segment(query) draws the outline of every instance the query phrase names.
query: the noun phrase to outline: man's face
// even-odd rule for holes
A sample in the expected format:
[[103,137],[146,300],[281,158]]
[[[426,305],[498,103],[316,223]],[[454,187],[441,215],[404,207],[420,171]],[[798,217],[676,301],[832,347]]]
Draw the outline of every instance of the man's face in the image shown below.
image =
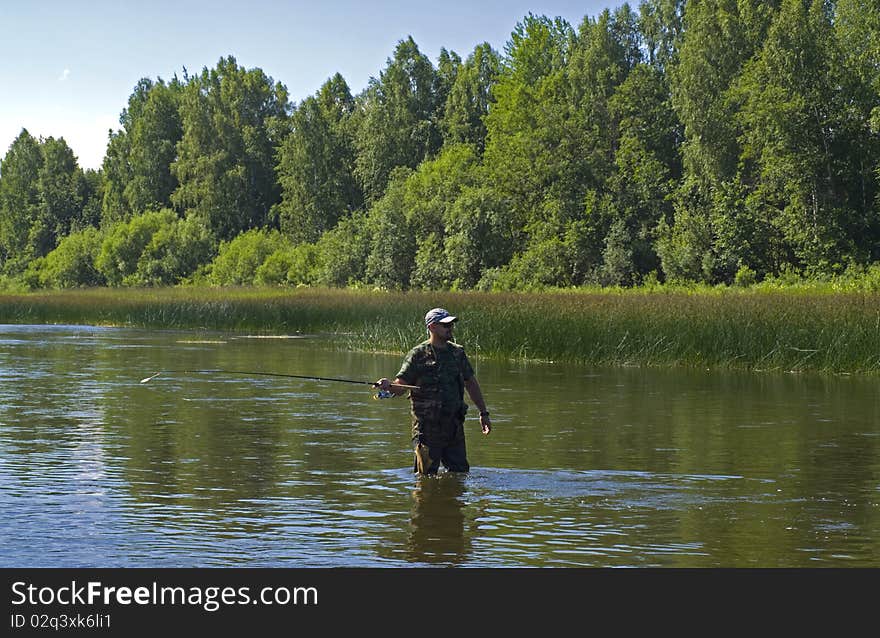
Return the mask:
[[452,340],[454,322],[449,322],[447,323],[436,323],[432,325],[434,333],[437,337],[445,341],[449,341]]

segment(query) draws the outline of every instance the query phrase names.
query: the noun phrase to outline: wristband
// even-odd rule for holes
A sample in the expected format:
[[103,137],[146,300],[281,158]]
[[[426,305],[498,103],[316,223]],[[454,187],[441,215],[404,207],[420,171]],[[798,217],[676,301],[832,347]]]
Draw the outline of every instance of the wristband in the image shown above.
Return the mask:
[[490,413],[487,411],[481,411],[479,415],[482,417],[488,417]]

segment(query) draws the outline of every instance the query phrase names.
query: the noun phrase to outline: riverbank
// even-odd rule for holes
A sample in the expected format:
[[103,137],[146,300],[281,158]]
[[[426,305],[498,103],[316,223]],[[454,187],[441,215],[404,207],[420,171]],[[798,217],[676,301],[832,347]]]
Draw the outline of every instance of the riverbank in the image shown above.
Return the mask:
[[677,366],[864,374],[880,372],[880,294],[747,289],[574,291],[529,293],[431,292],[397,292],[308,288],[180,288],[148,289],[91,289],[0,295],[0,323],[27,323],[113,325],[165,329],[203,329],[239,332],[334,335],[333,343],[344,349],[403,353],[425,336],[421,320],[428,308],[441,305],[462,318],[456,336],[475,356],[521,360],[562,361],[598,365]]

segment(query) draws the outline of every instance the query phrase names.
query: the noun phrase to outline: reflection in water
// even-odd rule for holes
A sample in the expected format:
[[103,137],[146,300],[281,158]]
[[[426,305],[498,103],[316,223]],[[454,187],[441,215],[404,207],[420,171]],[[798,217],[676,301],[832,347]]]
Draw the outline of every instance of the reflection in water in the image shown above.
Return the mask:
[[465,474],[448,472],[433,476],[420,476],[412,493],[413,500],[407,549],[410,560],[434,563],[448,563],[457,564],[463,562],[470,552],[471,538],[465,530],[464,496],[465,492]]
[[143,566],[367,566],[371,565],[773,567],[880,566],[880,401],[875,378],[641,369],[595,369],[557,364],[513,366],[474,358],[483,387],[492,396],[493,436],[479,437],[475,420],[467,421],[472,472],[419,479],[412,476],[408,401],[373,401],[370,391],[339,383],[179,374],[140,384],[155,369],[237,369],[336,377],[377,379],[399,363],[399,355],[340,352],[306,339],[256,340],[227,335],[62,326],[0,326],[0,567]]

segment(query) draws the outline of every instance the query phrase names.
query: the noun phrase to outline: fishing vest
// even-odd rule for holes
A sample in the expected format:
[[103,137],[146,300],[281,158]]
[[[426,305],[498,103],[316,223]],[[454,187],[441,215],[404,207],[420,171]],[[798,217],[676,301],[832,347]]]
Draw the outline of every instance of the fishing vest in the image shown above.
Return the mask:
[[428,423],[455,417],[463,421],[468,407],[463,398],[465,377],[470,378],[473,372],[463,347],[448,342],[446,351],[438,357],[433,347],[426,341],[413,348],[408,355],[399,375],[418,386],[419,390],[411,390],[410,397],[413,417],[422,423]]

